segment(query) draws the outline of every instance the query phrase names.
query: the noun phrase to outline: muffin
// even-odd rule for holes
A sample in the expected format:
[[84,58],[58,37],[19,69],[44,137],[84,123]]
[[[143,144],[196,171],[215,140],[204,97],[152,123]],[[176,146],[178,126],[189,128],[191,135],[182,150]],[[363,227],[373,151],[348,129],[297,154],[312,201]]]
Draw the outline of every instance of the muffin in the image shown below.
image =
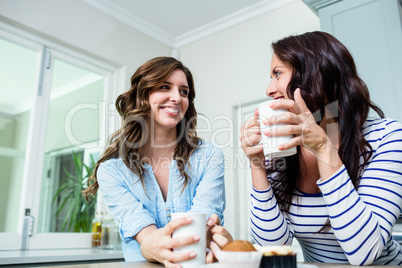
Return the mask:
[[293,251],[291,246],[284,245],[282,246],[271,246],[259,247],[256,249],[263,254],[261,262],[260,268],[297,268],[297,262],[296,255]]
[[222,250],[217,252],[216,256],[219,262],[222,267],[227,267],[234,268],[238,267],[251,268],[259,268],[262,256],[262,253],[256,250],[250,242],[242,240],[236,240],[229,243],[222,248]]
[[252,251],[257,251],[253,245],[248,241],[242,240],[234,240],[225,245],[222,249],[224,251],[239,251],[243,252]]

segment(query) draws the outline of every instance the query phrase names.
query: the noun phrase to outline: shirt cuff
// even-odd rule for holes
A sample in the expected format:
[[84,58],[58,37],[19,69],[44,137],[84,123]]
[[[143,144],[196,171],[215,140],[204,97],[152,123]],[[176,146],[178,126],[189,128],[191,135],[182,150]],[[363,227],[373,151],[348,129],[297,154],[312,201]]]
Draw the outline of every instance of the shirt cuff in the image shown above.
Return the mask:
[[122,239],[128,241],[128,240],[132,240],[134,236],[138,234],[141,230],[150,225],[156,225],[155,221],[151,218],[145,217],[142,221],[138,222],[138,219],[131,221],[126,219],[126,221],[120,220],[120,234]]
[[330,190],[330,191],[334,189],[333,187],[340,184],[349,178],[346,168],[343,164],[331,177],[324,181],[321,180],[321,178],[317,180],[317,184],[322,192],[324,193]]
[[272,186],[270,185],[268,189],[264,190],[259,190],[255,189],[252,185],[251,196],[258,200],[266,200],[272,197],[273,195]]

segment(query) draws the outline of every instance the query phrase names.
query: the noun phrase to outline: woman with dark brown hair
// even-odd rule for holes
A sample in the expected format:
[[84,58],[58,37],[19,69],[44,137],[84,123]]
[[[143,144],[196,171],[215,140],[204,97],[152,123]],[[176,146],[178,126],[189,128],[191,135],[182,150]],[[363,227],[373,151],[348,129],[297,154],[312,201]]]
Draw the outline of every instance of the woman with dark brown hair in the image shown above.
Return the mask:
[[[122,127],[111,136],[110,143],[97,163],[94,174],[89,182],[89,188],[84,192],[87,196],[95,194],[100,189],[113,217],[118,224],[123,242],[123,253],[126,261],[136,261],[145,260],[163,263],[168,267],[178,267],[174,263],[196,258],[195,252],[182,253],[172,252],[173,248],[199,242],[200,236],[194,236],[174,239],[170,236],[176,228],[191,223],[192,218],[171,220],[171,213],[180,212],[199,212],[208,214],[207,237],[221,245],[232,239],[229,233],[221,226],[225,204],[224,173],[223,155],[221,151],[196,136],[196,110],[194,106],[195,91],[192,73],[179,61],[170,57],[158,57],[147,62],[138,68],[131,78],[131,88],[116,99],[116,107],[122,118]],[[211,252],[207,257],[207,262],[211,262],[213,257]]]
[[[392,236],[392,230],[400,214],[402,206],[402,125],[394,120],[384,117],[383,112],[370,100],[368,88],[358,76],[353,58],[345,46],[330,34],[322,32],[311,32],[300,35],[290,36],[272,44],[274,52],[271,63],[271,82],[265,93],[276,101],[271,104],[272,109],[285,109],[289,111],[285,117],[261,119],[265,125],[286,124],[277,127],[275,132],[265,131],[263,135],[272,136],[295,135],[292,140],[277,147],[281,151],[297,146],[297,154],[283,158],[265,158],[261,143],[261,133],[258,112],[242,126],[241,139],[243,148],[250,160],[253,185],[252,194],[251,229],[256,242],[262,245],[274,245],[291,244],[295,237],[300,244],[306,262],[347,263],[358,265],[381,264],[402,265],[402,247]],[[370,108],[378,114],[379,118],[369,118]]]

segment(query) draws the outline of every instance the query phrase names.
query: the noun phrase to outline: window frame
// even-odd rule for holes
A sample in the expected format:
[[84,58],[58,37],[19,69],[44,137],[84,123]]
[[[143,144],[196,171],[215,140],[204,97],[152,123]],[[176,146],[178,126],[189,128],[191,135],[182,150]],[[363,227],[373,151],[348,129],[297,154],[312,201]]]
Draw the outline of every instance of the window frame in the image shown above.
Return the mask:
[[[42,68],[37,68],[36,85],[33,104],[30,117],[27,146],[25,152],[25,161],[23,181],[17,233],[0,233],[0,250],[18,250],[23,249],[24,234],[23,230],[25,209],[29,208],[34,221],[32,236],[27,236],[26,249],[83,248],[91,247],[91,233],[38,233],[38,221],[40,208],[40,193],[43,170],[45,148],[46,126],[48,115],[48,108],[50,100],[50,92],[53,62],[56,58],[105,76],[103,103],[100,104],[103,117],[100,121],[99,132],[99,139],[96,144],[79,144],[79,148],[88,149],[96,147],[98,151],[102,151],[105,146],[107,138],[117,127],[109,118],[114,118],[115,113],[111,106],[119,93],[114,89],[124,84],[125,76],[125,67],[119,68],[89,55],[67,47],[11,25],[0,21],[0,37],[23,46],[37,50],[41,49],[40,58],[46,53],[50,52],[51,56],[50,69]],[[40,81],[43,82],[41,96],[37,94]],[[40,70],[44,70],[42,81]],[[46,64],[38,60],[39,64]]]

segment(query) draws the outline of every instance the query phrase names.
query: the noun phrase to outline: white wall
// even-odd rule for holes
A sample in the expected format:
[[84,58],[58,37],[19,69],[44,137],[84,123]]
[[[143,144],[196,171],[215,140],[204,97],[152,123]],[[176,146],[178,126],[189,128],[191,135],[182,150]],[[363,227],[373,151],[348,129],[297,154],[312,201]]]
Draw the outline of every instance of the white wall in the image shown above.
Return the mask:
[[[220,145],[224,145],[222,149],[227,159],[225,177],[227,206],[225,216],[225,227],[231,231],[236,236],[236,225],[238,221],[238,209],[235,205],[238,198],[235,189],[235,173],[240,171],[234,169],[234,146],[238,146],[237,134],[239,129],[230,129],[228,121],[223,119],[216,120],[218,116],[225,116],[232,119],[232,107],[239,102],[243,103],[266,98],[265,91],[270,81],[269,72],[272,53],[270,45],[272,41],[294,34],[320,29],[319,19],[307,6],[300,1],[278,9],[193,43],[180,48],[180,58],[190,69],[194,75],[196,90],[196,107],[198,112],[204,114],[212,124],[212,133],[200,133],[205,140],[214,142]],[[200,128],[206,129],[206,122],[200,122]]]

